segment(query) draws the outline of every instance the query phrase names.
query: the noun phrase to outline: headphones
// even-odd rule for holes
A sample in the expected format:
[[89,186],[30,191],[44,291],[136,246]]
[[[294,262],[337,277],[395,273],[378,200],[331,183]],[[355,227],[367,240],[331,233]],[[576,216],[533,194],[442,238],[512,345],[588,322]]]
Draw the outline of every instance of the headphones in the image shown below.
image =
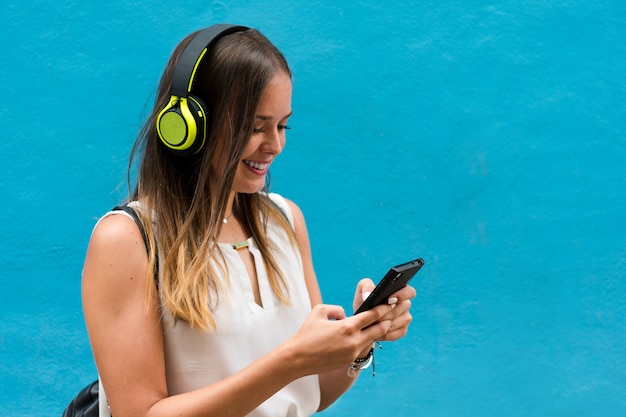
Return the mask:
[[156,120],[156,127],[157,133],[163,144],[176,155],[185,156],[198,153],[204,145],[207,135],[207,117],[208,113],[203,102],[191,93],[197,69],[206,53],[218,39],[232,33],[249,29],[248,27],[226,24],[217,24],[202,30],[193,38],[182,53],[174,70],[172,82],[170,88],[170,98],[167,105],[159,113]]

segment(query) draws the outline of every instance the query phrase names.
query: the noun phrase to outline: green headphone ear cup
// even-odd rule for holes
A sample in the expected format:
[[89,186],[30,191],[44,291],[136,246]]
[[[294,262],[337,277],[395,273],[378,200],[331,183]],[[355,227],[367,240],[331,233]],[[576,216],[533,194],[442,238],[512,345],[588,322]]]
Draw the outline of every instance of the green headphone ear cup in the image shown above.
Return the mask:
[[181,54],[173,71],[171,83],[169,90],[170,98],[166,107],[159,112],[156,119],[156,127],[157,133],[164,145],[173,152],[180,155],[186,155],[198,153],[205,143],[208,129],[206,108],[200,100],[191,94],[195,75],[203,58],[216,40],[231,33],[249,30],[249,27],[227,24],[217,24],[199,31],[190,41]]
[[186,98],[171,97],[169,105],[160,112],[157,118],[156,125],[158,135],[165,146],[176,154],[182,156],[190,155],[196,153],[203,147],[205,140],[207,118],[204,104],[196,97],[190,95]]

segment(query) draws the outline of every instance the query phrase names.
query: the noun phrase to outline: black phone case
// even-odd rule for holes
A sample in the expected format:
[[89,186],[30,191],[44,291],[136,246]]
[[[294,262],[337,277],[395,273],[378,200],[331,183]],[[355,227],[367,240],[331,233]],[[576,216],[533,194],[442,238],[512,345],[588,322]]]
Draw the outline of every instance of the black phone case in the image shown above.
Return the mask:
[[355,314],[368,310],[380,304],[385,303],[391,295],[408,284],[408,283],[424,264],[423,259],[419,258],[414,260],[391,268],[378,284],[369,296],[358,309]]

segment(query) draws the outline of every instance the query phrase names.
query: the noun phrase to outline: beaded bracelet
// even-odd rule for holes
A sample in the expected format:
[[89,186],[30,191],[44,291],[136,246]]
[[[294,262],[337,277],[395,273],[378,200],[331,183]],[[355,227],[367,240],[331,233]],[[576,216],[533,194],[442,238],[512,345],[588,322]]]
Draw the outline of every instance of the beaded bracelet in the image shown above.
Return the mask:
[[376,369],[374,357],[374,352],[375,348],[382,349],[382,345],[377,341],[372,346],[372,347],[366,356],[362,358],[356,358],[348,368],[347,371],[347,375],[352,378],[357,376],[361,370],[366,369],[372,366],[372,376],[376,376]]
[[373,360],[374,352],[374,348],[372,347],[366,356],[362,358],[356,358],[350,365],[347,370],[347,375],[352,378],[357,376],[361,370],[366,369],[372,364]]

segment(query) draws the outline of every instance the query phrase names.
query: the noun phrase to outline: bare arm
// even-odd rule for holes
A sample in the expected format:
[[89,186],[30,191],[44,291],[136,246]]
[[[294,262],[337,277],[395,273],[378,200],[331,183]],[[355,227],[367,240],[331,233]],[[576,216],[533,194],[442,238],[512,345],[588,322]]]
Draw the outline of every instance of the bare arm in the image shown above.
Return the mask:
[[[192,392],[168,397],[166,381],[160,313],[156,294],[146,302],[146,285],[154,285],[147,273],[147,257],[141,234],[132,220],[121,214],[104,218],[94,231],[88,249],[83,272],[83,305],[86,323],[96,363],[114,417],[137,416],[244,416],[291,381],[306,375],[323,373],[340,366],[351,358],[365,340],[382,336],[388,330],[384,324],[372,325],[366,333],[359,330],[376,321],[389,312],[389,308],[381,308],[364,317],[339,320],[346,316],[340,307],[326,306],[316,307],[297,334],[243,370],[219,382]],[[343,340],[355,340],[350,344],[342,343]]]

